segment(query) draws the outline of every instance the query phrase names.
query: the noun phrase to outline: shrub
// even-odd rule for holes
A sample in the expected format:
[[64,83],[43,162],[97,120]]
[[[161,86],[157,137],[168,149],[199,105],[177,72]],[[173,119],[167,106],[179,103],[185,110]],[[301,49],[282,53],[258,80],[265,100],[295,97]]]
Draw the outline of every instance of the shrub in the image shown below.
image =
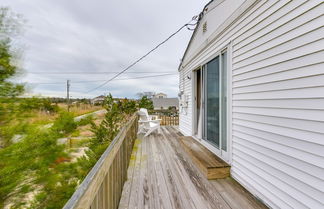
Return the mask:
[[58,136],[55,132],[49,131],[41,131],[37,129],[30,129],[28,135],[22,140],[3,149],[0,149],[0,159],[6,159],[0,161],[0,205],[8,198],[11,196],[16,196],[24,192],[24,191],[28,186],[28,180],[40,181],[48,176],[43,174],[49,172],[50,167],[58,157],[64,156],[63,146],[57,145],[56,140]]
[[57,104],[52,104],[50,99],[42,99],[42,104],[41,109],[47,111],[51,113],[55,113],[59,111],[59,108]]
[[89,115],[83,118],[79,121],[77,123],[78,126],[82,126],[86,125],[91,124],[91,123],[93,120],[93,116],[91,115]]
[[136,104],[137,106],[136,101],[132,100],[128,100],[126,97],[125,99],[121,101],[121,111],[127,114],[131,114],[135,112],[137,108],[136,106]]
[[[55,121],[51,129],[38,129],[34,126],[21,127],[21,132],[26,132],[26,137],[18,142],[0,150],[0,159],[5,159],[0,161],[0,209],[9,197],[18,197],[14,203],[13,208],[20,208],[24,207],[26,203],[22,200],[24,193],[40,188],[31,204],[31,208],[62,208],[67,200],[71,197],[77,186],[85,177],[117,134],[121,125],[126,121],[127,115],[136,111],[136,105],[134,101],[128,100],[117,102],[109,95],[106,99],[105,105],[106,113],[104,119],[99,125],[95,125],[91,115],[84,118],[77,122],[74,121],[73,114],[66,112],[61,112],[59,116]],[[77,125],[85,125],[91,123],[95,136],[87,142],[90,149],[86,151],[86,155],[77,159],[77,162],[71,162],[68,153],[64,145],[58,145],[57,140],[62,134],[73,133],[77,135]]]
[[99,126],[98,126],[93,123],[92,124],[92,130],[95,134],[94,143],[97,144],[97,143],[101,144],[105,142],[111,142],[118,131],[118,124],[122,118],[121,112],[121,108],[120,108],[118,103],[114,102],[114,100],[111,95],[110,93],[106,98],[105,102],[105,106],[104,106],[107,111],[107,112],[104,119]]
[[51,113],[53,113],[58,112],[59,108],[56,104],[52,104],[50,99],[49,99],[33,97],[31,98],[24,98],[20,100],[19,109],[21,112],[33,110],[38,110],[47,111]]
[[57,131],[57,132],[65,134],[73,132],[76,128],[77,127],[77,123],[74,121],[74,117],[72,113],[66,112],[61,112],[58,118],[54,123],[52,127],[52,130]]
[[148,110],[153,110],[154,108],[152,100],[150,100],[147,96],[143,96],[138,102],[139,108],[146,108]]

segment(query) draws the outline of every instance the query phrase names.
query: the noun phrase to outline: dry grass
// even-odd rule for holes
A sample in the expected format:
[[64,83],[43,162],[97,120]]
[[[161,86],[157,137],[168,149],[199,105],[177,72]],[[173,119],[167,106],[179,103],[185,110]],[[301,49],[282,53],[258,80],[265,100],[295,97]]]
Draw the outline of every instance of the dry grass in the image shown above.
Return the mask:
[[[95,106],[87,104],[78,104],[80,105],[76,105],[70,106],[70,112],[71,112],[76,116],[82,115],[87,113],[96,111],[104,108],[101,106]],[[58,104],[58,106],[62,109],[67,110],[67,106],[68,105],[60,103],[62,104]]]
[[26,120],[32,124],[41,124],[52,123],[57,118],[58,114],[56,113],[48,113],[44,111],[35,111],[31,114],[34,115]]
[[[57,113],[48,113],[45,111],[34,111],[30,113],[31,117],[28,117],[27,121],[31,123],[32,124],[42,124],[51,123],[55,121],[59,114]],[[70,112],[71,112],[76,116],[77,116],[92,112],[102,109],[102,107],[100,106],[93,106],[86,104],[81,104],[78,106],[74,106],[70,107]],[[67,105],[65,104],[58,104],[59,108],[63,110],[67,110]]]

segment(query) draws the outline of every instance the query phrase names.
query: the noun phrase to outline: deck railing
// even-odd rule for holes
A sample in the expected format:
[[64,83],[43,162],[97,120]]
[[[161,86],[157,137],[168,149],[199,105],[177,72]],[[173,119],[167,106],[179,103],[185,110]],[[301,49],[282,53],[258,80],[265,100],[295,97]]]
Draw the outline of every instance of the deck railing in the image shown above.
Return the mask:
[[179,116],[171,116],[161,115],[158,117],[162,119],[161,124],[161,126],[175,126],[179,125]]
[[136,139],[138,126],[137,119],[138,119],[136,114],[134,114],[124,127],[120,131],[95,165],[64,207],[64,209],[97,209],[101,208],[114,209],[118,208],[119,201],[121,196],[124,183],[127,178],[127,170],[135,139]]
[[161,121],[160,125],[163,126],[178,126],[179,124],[179,115],[178,111],[172,110],[152,110],[151,112],[150,110],[150,115],[154,116],[153,117],[153,119],[161,119]]

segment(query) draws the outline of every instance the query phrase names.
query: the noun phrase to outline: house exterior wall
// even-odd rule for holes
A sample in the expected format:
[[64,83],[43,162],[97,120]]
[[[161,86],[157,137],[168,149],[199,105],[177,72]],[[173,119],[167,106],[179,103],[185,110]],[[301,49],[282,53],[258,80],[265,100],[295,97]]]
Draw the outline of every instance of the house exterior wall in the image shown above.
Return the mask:
[[[187,75],[191,75],[191,71],[185,70],[180,72],[179,80],[179,84],[180,92],[182,92],[181,99],[180,97],[180,101],[179,114],[180,112],[179,121],[179,129],[183,134],[188,136],[192,135],[192,123],[193,125],[192,116],[192,89],[191,80],[187,79]],[[182,105],[184,99],[185,99],[187,103],[187,107],[183,107],[183,103]]]
[[154,98],[167,98],[167,95],[163,93],[158,93],[154,95]]
[[[225,47],[229,47],[231,62],[230,72],[231,76],[230,93],[231,127],[230,132],[231,150],[231,175],[251,192],[272,208],[324,208],[324,35],[324,4],[319,0],[312,0],[308,1],[296,0],[292,1],[284,0],[272,1],[246,1],[228,17],[210,36],[205,36],[199,47],[187,53],[180,68],[180,89],[188,98],[188,107],[180,111],[180,121],[179,128],[184,135],[192,135],[192,81],[186,77],[192,74],[192,70],[204,64],[218,52]],[[217,18],[208,18],[212,16],[206,13],[201,22],[217,21]]]
[[179,107],[179,103],[178,98],[154,98],[150,99],[152,100],[154,108],[154,110],[162,110],[160,109],[168,110],[168,108],[173,107],[175,107],[178,111]]

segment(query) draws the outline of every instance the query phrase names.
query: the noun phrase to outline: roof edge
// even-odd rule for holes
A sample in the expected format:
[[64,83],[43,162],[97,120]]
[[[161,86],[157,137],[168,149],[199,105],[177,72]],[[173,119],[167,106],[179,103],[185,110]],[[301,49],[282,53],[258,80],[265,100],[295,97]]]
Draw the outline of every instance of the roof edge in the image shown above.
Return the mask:
[[194,30],[194,32],[193,32],[189,41],[183,55],[181,59],[181,61],[178,67],[178,72],[182,71],[181,70],[181,68],[184,58],[186,55],[190,45],[193,40],[193,38],[197,32],[198,28],[200,24],[200,20],[201,20],[204,14],[205,9],[215,0],[210,0],[204,7],[202,11],[199,13],[198,18],[197,24]]

